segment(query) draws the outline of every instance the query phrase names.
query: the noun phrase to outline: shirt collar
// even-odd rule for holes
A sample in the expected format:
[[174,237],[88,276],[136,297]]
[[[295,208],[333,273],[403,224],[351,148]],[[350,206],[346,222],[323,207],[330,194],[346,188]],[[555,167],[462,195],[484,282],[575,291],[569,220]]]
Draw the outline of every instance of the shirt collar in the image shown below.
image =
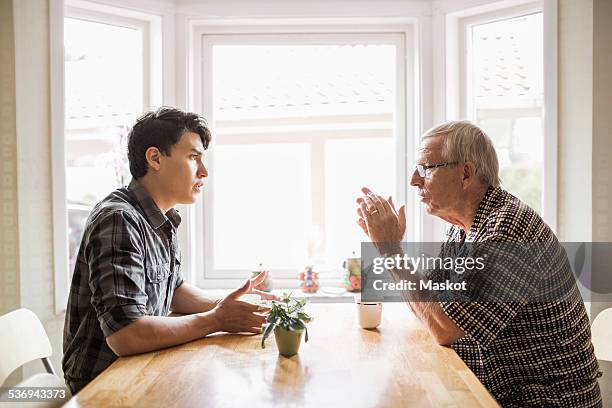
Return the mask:
[[147,219],[154,229],[157,229],[168,221],[177,229],[180,224],[181,218],[177,211],[173,208],[169,210],[166,214],[163,214],[152,198],[144,188],[137,180],[132,178],[128,188],[133,194],[138,203],[142,209]]
[[474,221],[470,229],[470,234],[474,233],[480,230],[491,213],[494,209],[497,202],[502,191],[500,187],[489,186],[483,198],[480,203],[475,215]]

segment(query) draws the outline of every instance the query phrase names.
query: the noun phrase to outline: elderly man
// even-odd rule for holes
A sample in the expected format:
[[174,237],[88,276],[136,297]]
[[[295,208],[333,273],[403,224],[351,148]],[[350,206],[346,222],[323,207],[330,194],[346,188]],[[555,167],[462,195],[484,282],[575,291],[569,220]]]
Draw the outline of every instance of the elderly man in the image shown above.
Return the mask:
[[[591,340],[589,321],[581,298],[575,289],[563,301],[552,299],[545,301],[507,302],[449,301],[442,297],[435,302],[423,300],[419,291],[406,292],[405,297],[409,306],[440,345],[450,345],[503,406],[544,406],[589,407],[601,406],[601,396],[597,381],[600,375]],[[466,121],[446,123],[429,130],[422,138],[411,182],[428,212],[452,224],[447,236],[447,242],[454,243],[558,243],[553,233],[535,211],[500,187],[497,156],[491,140],[480,128]],[[403,253],[400,245],[406,226],[405,206],[396,210],[391,198],[385,200],[364,187],[365,196],[358,199],[358,223],[382,255],[387,257]],[[407,271],[394,270],[393,276],[408,276]]]

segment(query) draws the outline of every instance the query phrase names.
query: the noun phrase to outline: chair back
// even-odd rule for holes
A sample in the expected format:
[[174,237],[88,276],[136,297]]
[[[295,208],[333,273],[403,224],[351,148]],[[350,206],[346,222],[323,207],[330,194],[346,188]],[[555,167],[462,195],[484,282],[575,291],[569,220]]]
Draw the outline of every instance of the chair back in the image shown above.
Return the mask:
[[23,308],[8,313],[0,317],[0,385],[2,385],[8,376],[17,368],[28,362],[39,358],[43,359],[52,355],[52,348],[47,335],[42,324],[38,318],[32,311]]
[[608,308],[599,313],[594,320],[591,327],[592,337],[592,341],[597,359],[608,361],[612,361],[612,308]]

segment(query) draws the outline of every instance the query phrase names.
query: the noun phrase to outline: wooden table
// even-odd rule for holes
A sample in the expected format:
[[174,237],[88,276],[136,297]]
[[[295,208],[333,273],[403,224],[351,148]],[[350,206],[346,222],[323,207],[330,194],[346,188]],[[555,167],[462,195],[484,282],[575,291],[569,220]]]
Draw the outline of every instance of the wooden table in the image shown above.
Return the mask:
[[267,340],[265,350],[260,348],[261,336],[219,334],[165,350],[119,359],[68,403],[66,407],[110,407],[121,406],[154,407],[250,407],[254,406],[277,407],[440,407],[444,406],[473,407],[498,407],[497,403],[452,349],[437,345],[405,304],[383,304],[383,322],[376,331],[358,328],[355,304],[311,304],[306,307],[315,320],[309,324],[310,341],[301,346],[299,354],[291,358],[279,356],[273,336]]

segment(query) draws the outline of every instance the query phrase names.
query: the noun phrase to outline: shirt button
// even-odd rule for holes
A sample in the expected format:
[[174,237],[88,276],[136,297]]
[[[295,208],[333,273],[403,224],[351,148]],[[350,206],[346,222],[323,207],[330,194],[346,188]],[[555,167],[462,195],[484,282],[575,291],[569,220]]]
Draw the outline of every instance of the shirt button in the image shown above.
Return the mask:
[[157,277],[157,279],[161,279],[161,273],[158,272]]

